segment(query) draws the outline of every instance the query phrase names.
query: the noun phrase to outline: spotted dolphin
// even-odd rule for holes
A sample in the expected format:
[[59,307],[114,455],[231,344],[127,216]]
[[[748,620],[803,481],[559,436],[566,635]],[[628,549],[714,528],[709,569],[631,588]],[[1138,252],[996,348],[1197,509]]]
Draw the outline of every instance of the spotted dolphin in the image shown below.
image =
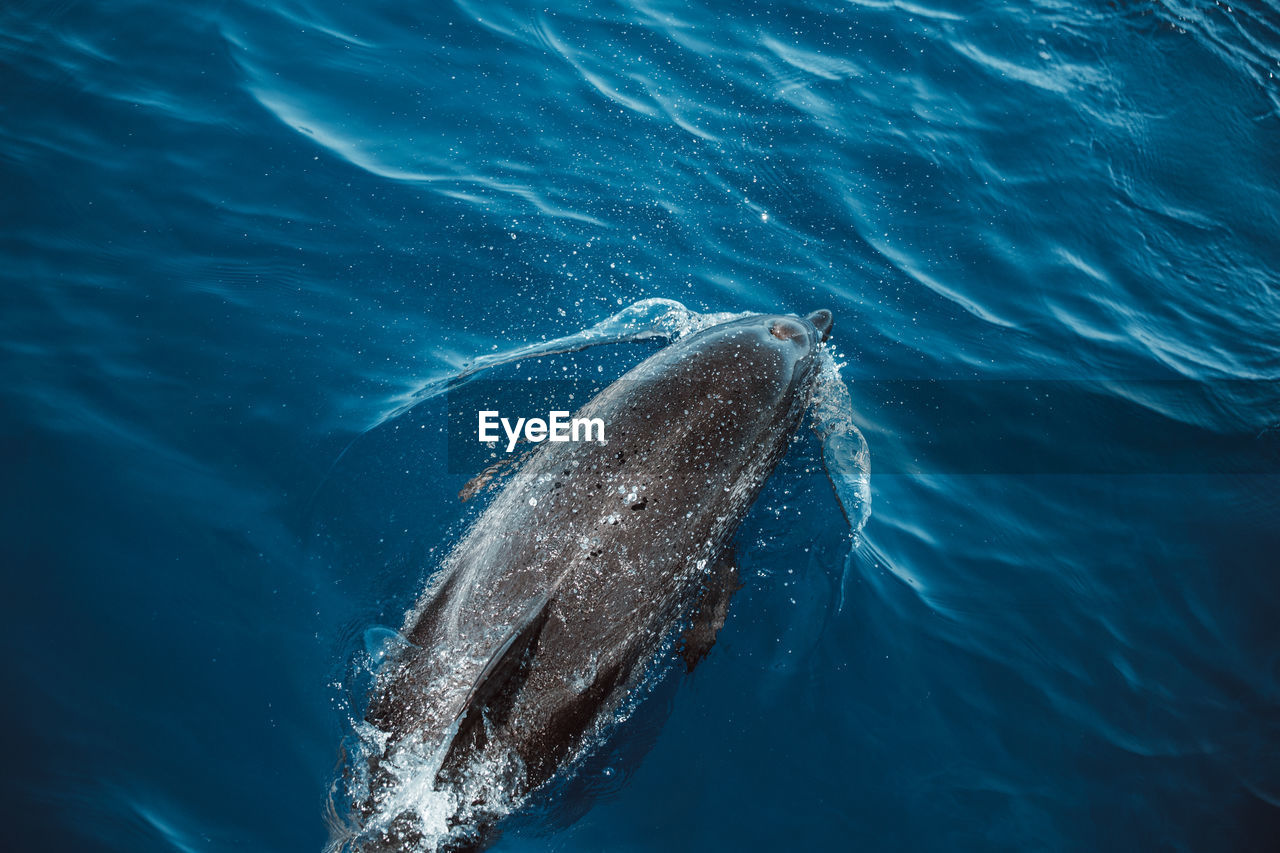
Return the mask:
[[684,626],[683,656],[691,669],[713,643],[737,578],[724,556],[731,537],[795,434],[816,387],[818,351],[833,327],[830,311],[806,315],[755,315],[715,325],[678,340],[646,359],[590,401],[575,416],[602,419],[608,429],[606,443],[542,443],[499,492],[446,559],[401,632],[409,642],[401,654],[379,671],[365,718],[380,747],[366,760],[365,789],[354,805],[357,830],[351,847],[363,850],[475,850],[489,843],[496,820],[572,761],[639,682],[647,666]]

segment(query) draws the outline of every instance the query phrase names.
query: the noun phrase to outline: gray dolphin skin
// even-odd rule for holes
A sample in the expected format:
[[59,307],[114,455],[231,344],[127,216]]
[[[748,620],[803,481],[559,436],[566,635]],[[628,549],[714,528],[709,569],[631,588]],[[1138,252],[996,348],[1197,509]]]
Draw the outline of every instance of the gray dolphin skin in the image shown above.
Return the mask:
[[[378,731],[383,752],[368,758],[367,789],[353,805],[358,832],[351,847],[363,850],[478,850],[493,841],[495,820],[573,760],[609,720],[682,625],[688,628],[682,649],[690,670],[712,644],[737,577],[724,559],[729,540],[790,443],[815,390],[818,346],[829,337],[833,316],[823,309],[807,316],[755,315],[706,328],[657,352],[600,393],[576,415],[605,420],[607,443],[543,443],[496,496],[447,558],[403,630],[411,645],[378,673],[365,720]],[[432,828],[414,797],[438,795],[447,811]],[[417,793],[405,790],[415,761]]]

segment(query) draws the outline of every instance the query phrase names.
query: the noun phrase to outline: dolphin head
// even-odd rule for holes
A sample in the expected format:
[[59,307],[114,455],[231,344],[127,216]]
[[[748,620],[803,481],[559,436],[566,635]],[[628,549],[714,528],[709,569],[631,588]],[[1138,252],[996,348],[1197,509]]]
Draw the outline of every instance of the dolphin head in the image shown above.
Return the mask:
[[658,382],[667,389],[650,393],[667,401],[662,404],[700,412],[701,429],[730,429],[714,425],[735,423],[754,435],[761,429],[776,435],[789,435],[796,427],[817,383],[818,354],[832,327],[832,312],[820,309],[805,316],[790,314],[754,314],[709,327],[677,341],[636,368],[627,378]]
[[718,360],[726,360],[740,370],[754,375],[766,383],[764,387],[772,388],[779,397],[807,399],[807,393],[816,375],[816,354],[820,345],[829,338],[833,324],[832,312],[822,308],[803,317],[789,314],[769,314],[753,315],[708,328],[689,339],[688,346]]

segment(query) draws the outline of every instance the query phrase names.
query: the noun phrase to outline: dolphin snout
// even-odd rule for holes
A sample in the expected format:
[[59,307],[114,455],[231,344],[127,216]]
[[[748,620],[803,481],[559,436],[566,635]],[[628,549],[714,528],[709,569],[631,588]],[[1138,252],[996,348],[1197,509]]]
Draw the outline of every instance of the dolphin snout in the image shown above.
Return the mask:
[[833,323],[833,317],[832,312],[826,309],[821,309],[808,314],[805,319],[813,325],[819,333],[819,339],[824,342],[829,338]]

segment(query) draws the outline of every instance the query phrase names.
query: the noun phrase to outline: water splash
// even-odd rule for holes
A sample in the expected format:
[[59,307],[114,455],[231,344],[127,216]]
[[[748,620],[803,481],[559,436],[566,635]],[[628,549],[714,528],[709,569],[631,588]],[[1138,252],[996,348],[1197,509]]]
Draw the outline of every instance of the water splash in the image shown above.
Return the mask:
[[812,405],[813,426],[822,443],[826,469],[848,523],[855,545],[871,511],[870,474],[870,454],[866,440],[854,422],[852,400],[847,386],[840,375],[842,363],[838,363],[829,344],[821,349],[819,357],[819,377]]
[[727,312],[697,313],[675,300],[660,298],[648,298],[636,302],[592,326],[573,334],[545,341],[526,344],[504,351],[480,356],[465,364],[460,371],[450,371],[427,378],[413,390],[398,398],[395,406],[380,416],[367,428],[367,432],[403,414],[420,403],[466,384],[487,370],[527,359],[580,351],[594,346],[658,339],[674,340],[712,325],[747,316],[750,312],[733,313]]
[[384,626],[372,626],[363,633],[364,652],[368,657],[368,665],[373,674],[402,654],[413,645],[404,635],[399,632]]
[[[367,850],[395,849],[411,853],[437,853],[443,850],[472,849],[493,824],[537,801],[548,801],[557,789],[578,777],[588,763],[653,692],[664,676],[676,670],[664,665],[675,659],[678,631],[671,634],[653,654],[639,663],[630,683],[599,716],[557,773],[537,790],[522,790],[518,781],[528,773],[515,749],[493,748],[499,760],[477,754],[446,783],[439,778],[461,717],[435,746],[409,737],[393,744],[391,735],[358,716],[351,705],[347,707],[350,736],[346,739],[337,777],[330,789],[325,816],[330,836],[324,853],[356,853]],[[364,645],[381,648],[399,636],[385,629],[372,629],[364,634]],[[355,654],[355,665],[364,677],[376,676],[378,662],[368,654]],[[382,786],[373,786],[370,759],[379,759],[379,770],[388,777]],[[370,810],[359,817],[351,806],[363,802]],[[486,724],[486,736],[492,739],[500,735]],[[594,658],[583,662],[586,671],[597,665]],[[613,769],[602,771],[606,777],[615,774]],[[433,694],[445,692],[431,688]]]

